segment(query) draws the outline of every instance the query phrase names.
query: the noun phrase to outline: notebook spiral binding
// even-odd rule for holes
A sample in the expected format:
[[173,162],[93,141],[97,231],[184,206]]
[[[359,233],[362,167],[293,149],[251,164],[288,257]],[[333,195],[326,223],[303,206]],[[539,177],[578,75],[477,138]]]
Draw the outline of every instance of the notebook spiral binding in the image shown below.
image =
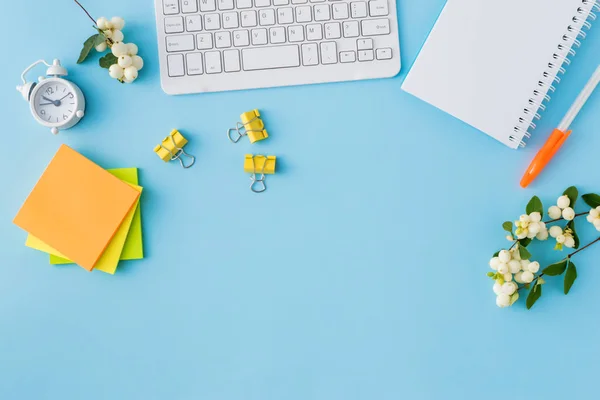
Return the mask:
[[532,121],[541,119],[540,111],[544,111],[546,107],[545,103],[551,100],[551,97],[546,93],[555,91],[555,84],[560,83],[561,79],[558,75],[566,72],[564,65],[569,66],[571,63],[570,57],[576,56],[576,51],[572,48],[578,48],[582,45],[580,39],[585,39],[587,35],[586,31],[592,27],[592,22],[596,20],[597,16],[594,11],[600,12],[600,0],[581,0],[582,6],[578,7],[576,13],[572,19],[573,23],[567,27],[566,31],[562,38],[562,42],[557,47],[558,51],[553,54],[552,58],[548,64],[548,69],[542,73],[542,77],[537,84],[540,89],[533,90],[533,96],[529,98],[527,104],[523,110],[523,116],[519,117],[518,123],[514,126],[513,130],[518,136],[512,135],[508,138],[512,142],[517,143],[519,147],[525,147],[526,144],[524,140],[531,137],[530,129],[536,129],[536,124]]

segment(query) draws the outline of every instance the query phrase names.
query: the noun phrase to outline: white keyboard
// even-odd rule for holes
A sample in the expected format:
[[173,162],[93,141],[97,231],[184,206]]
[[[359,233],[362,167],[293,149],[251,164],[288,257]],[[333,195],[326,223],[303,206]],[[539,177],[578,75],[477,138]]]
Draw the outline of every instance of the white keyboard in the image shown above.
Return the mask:
[[222,91],[391,77],[400,71],[400,51],[395,0],[173,0],[155,0],[158,29],[158,37],[162,87],[167,94],[179,94]]

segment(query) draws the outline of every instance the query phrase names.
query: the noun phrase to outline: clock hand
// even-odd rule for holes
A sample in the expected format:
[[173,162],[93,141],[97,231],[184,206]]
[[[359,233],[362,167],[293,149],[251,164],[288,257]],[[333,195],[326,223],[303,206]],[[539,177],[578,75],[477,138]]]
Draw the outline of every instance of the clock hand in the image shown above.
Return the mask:
[[52,100],[44,96],[42,96],[43,99],[52,103],[54,106],[59,107],[61,104],[60,100]]
[[39,105],[41,106],[52,105],[55,103],[42,103],[44,104],[40,103]]
[[60,99],[59,101],[62,101],[63,100],[70,95],[71,95],[71,92],[69,92],[69,93]]

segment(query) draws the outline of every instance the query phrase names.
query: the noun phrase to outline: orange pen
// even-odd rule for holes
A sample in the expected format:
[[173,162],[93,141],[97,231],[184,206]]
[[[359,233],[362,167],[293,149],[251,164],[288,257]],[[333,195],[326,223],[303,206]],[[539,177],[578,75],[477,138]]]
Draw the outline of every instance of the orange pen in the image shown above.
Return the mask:
[[547,141],[534,158],[524,175],[520,183],[521,187],[525,188],[537,177],[550,161],[557,152],[562,146],[571,133],[570,126],[600,82],[600,65],[563,119],[557,129],[555,129]]

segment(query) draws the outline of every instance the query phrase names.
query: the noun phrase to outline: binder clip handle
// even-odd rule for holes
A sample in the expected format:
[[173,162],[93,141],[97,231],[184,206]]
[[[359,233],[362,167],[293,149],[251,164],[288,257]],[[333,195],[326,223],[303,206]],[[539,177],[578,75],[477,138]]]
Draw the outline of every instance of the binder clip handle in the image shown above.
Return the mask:
[[[242,123],[238,122],[235,128],[230,128],[227,133],[229,140],[233,143],[238,143],[241,139],[241,138],[247,134],[245,131],[243,132],[240,130],[244,129],[244,125]],[[237,132],[237,136],[232,136],[233,132]]]
[[252,192],[257,193],[257,194],[265,192],[267,188],[265,181],[266,175],[262,174],[260,179],[257,179],[256,174],[253,174],[251,177],[252,182],[251,187],[250,186]]
[[[176,160],[175,159],[179,160],[179,161],[181,165],[184,169],[188,169],[192,167],[195,163],[196,159],[196,157],[191,155],[187,153],[182,149],[180,149],[177,154],[172,160]],[[187,165],[186,164],[182,158],[182,156],[187,157],[191,159]]]

